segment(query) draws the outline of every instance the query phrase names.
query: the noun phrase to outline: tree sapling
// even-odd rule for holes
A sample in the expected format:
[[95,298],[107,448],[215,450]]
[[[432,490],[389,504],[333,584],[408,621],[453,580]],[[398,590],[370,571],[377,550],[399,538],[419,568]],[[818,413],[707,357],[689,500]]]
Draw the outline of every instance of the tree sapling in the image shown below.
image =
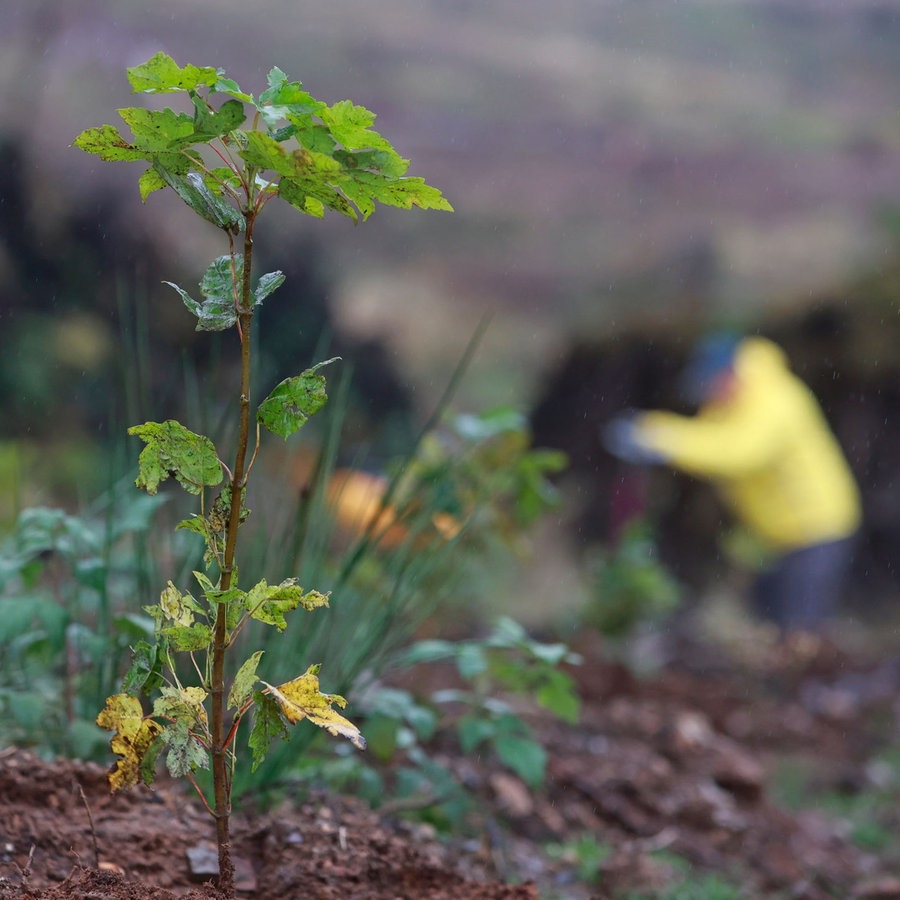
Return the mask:
[[[330,209],[356,221],[368,219],[378,203],[404,208],[453,209],[437,189],[406,173],[409,165],[373,127],[375,114],[346,100],[330,105],[315,99],[276,67],[268,73],[268,87],[257,97],[245,92],[219,68],[180,65],[162,52],[145,62],[126,71],[135,94],[183,94],[187,111],[133,107],[117,110],[131,136],[111,125],[89,128],[76,137],[74,145],[107,161],[142,161],[149,164],[138,181],[142,200],[159,189],[171,188],[197,215],[221,230],[229,250],[210,264],[200,284],[201,300],[171,283],[202,331],[236,330],[240,357],[240,388],[236,398],[237,438],[229,467],[209,438],[192,432],[176,421],[148,422],[128,429],[144,442],[136,485],[153,495],[169,475],[199,500],[199,512],[178,525],[205,540],[205,572],[196,572],[197,597],[169,582],[155,604],[144,607],[156,622],[155,643],[138,642],[120,693],[110,696],[96,722],[114,733],[110,745],[119,758],[108,778],[113,791],[152,780],[156,759],[163,753],[170,773],[188,778],[216,820],[220,892],[231,897],[234,889],[229,830],[236,736],[243,720],[253,711],[249,742],[254,767],[261,762],[272,739],[287,735],[287,726],[305,719],[364,748],[360,731],[334,708],[344,708],[345,698],[320,692],[317,663],[285,684],[271,685],[256,674],[263,651],[251,653],[227,684],[226,657],[250,618],[283,631],[286,613],[301,607],[311,611],[329,604],[327,594],[303,588],[292,576],[271,585],[264,580],[245,590],[238,585],[237,550],[247,484],[260,444],[260,427],[287,439],[327,402],[322,362],[281,383],[251,412],[251,331],[258,308],[285,280],[281,272],[269,272],[253,280],[254,227],[269,201],[279,197],[301,212],[320,219]],[[194,777],[197,770],[212,767],[213,796],[208,799]],[[187,654],[197,684],[184,684],[175,653]],[[145,714],[139,695],[155,695],[150,714]],[[209,503],[209,489],[220,489]]]

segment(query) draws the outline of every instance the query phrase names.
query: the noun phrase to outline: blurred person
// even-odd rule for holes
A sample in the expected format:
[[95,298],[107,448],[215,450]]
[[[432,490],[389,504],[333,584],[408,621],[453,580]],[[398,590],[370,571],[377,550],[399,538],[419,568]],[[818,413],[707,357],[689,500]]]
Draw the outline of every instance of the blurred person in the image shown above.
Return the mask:
[[605,428],[605,445],[615,455],[631,463],[663,463],[712,483],[735,518],[763,543],[769,562],[753,584],[753,600],[758,613],[777,624],[783,632],[820,630],[835,611],[852,559],[854,537],[861,520],[860,494],[848,464],[811,390],[791,372],[783,349],[765,338],[716,335],[701,343],[684,373],[682,386],[687,397],[700,405],[696,416],[683,416],[659,410],[619,416]]

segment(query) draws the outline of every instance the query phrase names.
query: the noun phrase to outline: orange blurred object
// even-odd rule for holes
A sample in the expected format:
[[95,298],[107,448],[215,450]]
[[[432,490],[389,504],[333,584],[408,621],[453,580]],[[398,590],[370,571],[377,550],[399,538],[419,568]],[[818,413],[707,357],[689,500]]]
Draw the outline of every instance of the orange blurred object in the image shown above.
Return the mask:
[[[328,504],[334,515],[339,530],[347,535],[358,536],[368,533],[374,542],[386,548],[396,548],[410,538],[410,531],[399,516],[395,507],[383,502],[389,486],[388,478],[353,469],[337,469],[329,481],[326,496]],[[439,536],[445,540],[451,540],[460,532],[461,524],[449,514],[438,512],[431,517],[432,525]],[[427,544],[434,535],[423,534],[417,537],[417,543]]]

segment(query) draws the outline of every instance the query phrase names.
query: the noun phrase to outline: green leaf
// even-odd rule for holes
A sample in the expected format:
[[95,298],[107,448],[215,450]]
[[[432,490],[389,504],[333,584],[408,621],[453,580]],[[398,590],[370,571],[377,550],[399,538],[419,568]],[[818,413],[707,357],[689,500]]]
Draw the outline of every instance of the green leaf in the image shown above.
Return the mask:
[[461,749],[467,754],[471,753],[477,746],[493,737],[496,731],[494,724],[489,720],[476,715],[468,715],[460,719],[457,726]]
[[160,688],[160,695],[153,703],[153,715],[159,718],[165,718],[185,721],[190,728],[198,724],[202,726],[207,722],[207,714],[203,705],[208,696],[207,691],[198,686],[180,687],[165,685]]
[[301,428],[311,416],[320,410],[327,401],[324,376],[317,374],[317,370],[334,362],[339,358],[335,357],[320,363],[306,370],[301,375],[283,380],[257,408],[257,420],[274,434],[286,438]]
[[184,530],[196,533],[208,541],[208,536],[206,524],[206,520],[201,516],[194,514],[188,519],[180,521],[175,527],[176,530]]
[[301,176],[313,162],[312,154],[300,148],[289,153],[283,145],[264,132],[253,131],[246,134],[246,146],[240,150],[240,155],[250,166],[265,171],[273,171],[282,176]]
[[273,171],[282,176],[277,192],[284,200],[303,212],[321,218],[326,207],[357,220],[357,213],[341,192],[340,185],[343,177],[341,164],[327,152],[302,147],[290,152],[272,136],[261,132],[252,132],[247,135],[247,145],[241,152],[241,156],[251,165],[262,170]]
[[310,152],[320,154],[326,157],[336,159],[340,148],[326,124],[316,119],[315,115],[307,112],[294,113],[290,112],[287,117],[293,129],[293,135],[301,147]]
[[207,169],[203,174],[205,183],[213,193],[221,194],[225,191],[223,185],[226,185],[236,192],[241,189],[241,182],[238,174],[228,167],[224,166]]
[[253,692],[253,687],[257,680],[256,670],[264,651],[256,651],[243,663],[235,676],[230,689],[227,702],[228,708],[240,709]]
[[243,92],[237,82],[230,78],[223,77],[220,72],[220,76],[216,82],[214,88],[215,92],[227,94],[242,102],[246,102],[255,103],[253,95]]
[[269,746],[273,740],[279,737],[284,740],[288,739],[289,733],[286,721],[281,711],[279,703],[272,697],[260,691],[255,691],[253,695],[254,701],[254,720],[248,740],[248,744],[252,752],[252,760],[251,771],[255,771],[264,760]]
[[391,143],[371,128],[376,118],[375,113],[348,100],[344,100],[318,111],[319,116],[328,127],[331,135],[348,150],[377,149],[395,153]]
[[220,298],[208,299],[202,303],[197,301],[178,285],[172,282],[162,282],[178,292],[188,310],[198,318],[197,331],[220,331],[225,330],[233,326],[237,320],[236,313],[233,300],[224,300]]
[[333,158],[339,162],[345,172],[365,171],[387,177],[398,178],[406,174],[410,164],[409,160],[402,157],[395,151],[375,150],[362,150],[352,151],[339,149],[334,151]]
[[574,725],[579,720],[580,702],[573,679],[563,672],[551,670],[545,674],[545,680],[538,687],[535,696],[539,705],[553,712],[566,722]]
[[7,644],[34,630],[35,624],[36,612],[33,598],[27,597],[3,598],[0,602],[0,644]]
[[382,762],[389,762],[394,758],[398,745],[398,734],[402,723],[393,717],[376,714],[367,718],[365,723],[367,748]]
[[109,567],[101,558],[97,557],[78,560],[75,564],[74,573],[78,583],[99,592],[104,590],[109,574]]
[[150,193],[163,189],[167,186],[166,182],[155,168],[151,166],[139,177],[139,189],[142,202],[146,200]]
[[412,728],[419,739],[425,741],[430,740],[437,731],[438,723],[438,716],[431,708],[412,702],[404,712],[408,723]]
[[456,643],[442,639],[419,640],[403,653],[397,663],[397,668],[405,668],[420,663],[426,663],[451,658],[456,653]]
[[414,207],[449,211],[453,211],[453,207],[443,196],[440,190],[429,185],[422,178],[408,177],[393,179],[377,173],[363,171],[353,173],[351,177],[340,184],[344,194],[362,210],[364,205],[371,205],[371,201],[376,201],[385,205],[406,209]]
[[199,87],[214,87],[219,79],[219,72],[211,67],[200,67],[189,65],[182,68],[170,57],[161,51],[144,63],[127,69],[127,77],[134,92],[157,93],[170,93],[195,90]]
[[257,107],[270,129],[290,114],[313,113],[325,107],[325,104],[317,100],[304,90],[300,82],[288,82],[285,73],[276,66],[268,74],[269,88],[260,95]]
[[75,718],[68,723],[65,729],[65,737],[67,745],[66,752],[70,759],[89,759],[96,758],[103,752],[107,737],[103,730],[98,727],[93,720],[89,721],[83,719]]
[[566,644],[560,643],[549,644],[532,641],[527,644],[526,649],[536,659],[550,666],[556,666],[563,662],[567,662],[571,663],[577,661],[577,656],[571,652]]
[[223,473],[214,446],[207,437],[195,434],[173,419],[162,423],[148,422],[128,429],[128,434],[141,438],[147,445],[139,455],[139,474],[135,483],[150,494],[156,494],[159,484],[171,474],[188,493],[199,494],[205,485],[216,485],[222,481]]
[[259,305],[279,287],[285,280],[284,274],[280,271],[274,271],[262,275],[254,291],[254,295],[255,305]]
[[526,645],[530,640],[524,627],[518,622],[508,616],[501,616],[495,624],[494,629],[487,641],[488,646],[496,648],[514,648]]
[[281,198],[300,211],[321,219],[326,208],[331,209],[357,222],[359,217],[352,204],[336,189],[324,183],[322,178],[312,177],[302,179],[285,177],[279,182],[278,193]]
[[296,584],[296,579],[288,579],[277,585],[269,586],[264,579],[248,591],[244,599],[244,607],[251,617],[266,624],[274,625],[278,631],[283,631],[287,625],[284,614],[297,608],[304,598],[304,589]]
[[311,590],[304,593],[300,599],[299,605],[309,612],[315,609],[329,606],[330,592],[323,593],[316,590]]
[[151,786],[155,779],[155,771],[158,758],[165,745],[160,736],[155,736],[140,761],[139,768],[140,779],[143,784],[147,786]]
[[147,158],[146,152],[135,147],[124,138],[115,126],[106,124],[98,127],[89,128],[81,132],[73,141],[73,145],[89,153],[97,155],[105,161],[133,161]]
[[211,191],[197,172],[189,172],[183,176],[167,167],[158,159],[154,159],[153,168],[162,180],[175,191],[182,200],[201,217],[222,229],[234,234],[242,230],[244,223],[243,217],[231,204]]
[[131,107],[118,110],[119,115],[131,130],[134,137],[134,146],[144,151],[158,152],[180,148],[194,142],[194,122],[192,117],[183,113],[177,113],[168,107],[162,110],[151,110],[141,107]]
[[164,282],[180,294],[185,305],[199,320],[195,330],[220,331],[233,326],[237,320],[235,300],[243,274],[243,259],[239,256],[223,255],[214,260],[208,268],[200,283],[200,290],[205,299],[199,303],[177,285],[171,282]]
[[160,630],[161,634],[166,637],[174,650],[187,652],[206,649],[213,641],[213,629],[209,626],[198,622],[188,627],[178,626],[165,627]]
[[504,735],[496,738],[494,744],[497,753],[502,762],[516,773],[532,788],[537,788],[543,783],[546,766],[546,752],[542,746],[532,739],[513,735]]
[[469,680],[486,671],[488,667],[488,661],[483,649],[479,644],[473,643],[460,644],[456,654],[456,663],[458,671],[464,679]]
[[277,66],[273,66],[269,71],[267,75],[267,82],[270,88],[260,96],[260,103],[271,99],[268,95],[273,91],[280,90],[287,82],[287,75]]
[[145,641],[139,641],[133,649],[133,657],[131,666],[123,677],[122,686],[122,692],[134,696],[152,691],[162,683],[162,661],[158,646],[149,644]]
[[208,595],[216,593],[218,589],[204,573],[197,571],[193,571],[193,574],[204,594],[208,596]]
[[38,732],[41,727],[45,727],[49,716],[49,699],[38,691],[19,691],[10,692],[6,697],[7,703],[7,712],[16,724],[26,731],[34,733]]
[[217,615],[217,606],[222,605],[226,606],[226,627],[231,630],[243,616],[246,593],[237,587],[237,567],[233,571],[232,585],[227,589],[223,590],[213,585],[206,575],[197,571],[193,573],[200,584],[213,616]]
[[166,766],[172,778],[181,778],[198,770],[209,768],[209,752],[197,738],[190,733],[188,723],[184,721],[175,721],[164,728],[160,736],[161,742],[169,748],[166,757]]
[[195,108],[194,127],[194,142],[208,142],[217,137],[221,137],[239,128],[246,118],[244,104],[237,99],[228,100],[217,110],[212,110],[204,99],[195,94],[191,98]]
[[101,539],[93,524],[82,518],[68,515],[61,509],[42,507],[30,507],[22,511],[17,519],[14,537],[15,551],[21,565],[29,559],[50,550],[57,552],[70,560],[75,559],[88,552],[98,552],[101,547]]
[[146,617],[135,613],[129,612],[113,616],[113,626],[123,640],[132,639],[142,640],[146,637],[152,637],[154,630],[154,623]]

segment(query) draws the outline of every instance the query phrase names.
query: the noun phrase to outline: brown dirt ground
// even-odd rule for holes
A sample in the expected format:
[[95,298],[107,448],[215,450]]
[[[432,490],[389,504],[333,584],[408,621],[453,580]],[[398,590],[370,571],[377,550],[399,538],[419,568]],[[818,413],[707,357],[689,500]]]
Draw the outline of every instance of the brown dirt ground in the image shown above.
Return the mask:
[[[829,644],[774,649],[760,670],[698,647],[678,656],[692,663],[670,666],[653,678],[637,679],[623,667],[602,659],[596,644],[586,648],[586,664],[573,669],[584,699],[580,723],[569,727],[527,707],[520,711],[542,735],[550,757],[546,786],[535,792],[489,759],[460,754],[449,744],[431,748],[479,797],[483,834],[467,841],[442,841],[426,826],[380,816],[352,799],[324,796],[262,815],[237,814],[233,824],[238,896],[270,898],[566,898],[658,897],[673,880],[672,854],[688,860],[701,872],[717,872],[742,885],[743,896],[804,900],[900,898],[900,884],[887,861],[856,848],[834,822],[817,813],[791,813],[772,802],[771,775],[777,759],[814,760],[824,789],[865,787],[866,764],[875,751],[897,741],[896,720],[900,659],[852,659]],[[111,797],[102,766],[70,761],[43,762],[21,749],[0,751],[0,898],[196,898],[216,896],[202,874],[203,855],[213,848],[213,827],[203,808],[172,783]],[[578,881],[572,859],[552,859],[544,852],[549,843],[570,841],[586,833],[611,849],[591,885]]]

